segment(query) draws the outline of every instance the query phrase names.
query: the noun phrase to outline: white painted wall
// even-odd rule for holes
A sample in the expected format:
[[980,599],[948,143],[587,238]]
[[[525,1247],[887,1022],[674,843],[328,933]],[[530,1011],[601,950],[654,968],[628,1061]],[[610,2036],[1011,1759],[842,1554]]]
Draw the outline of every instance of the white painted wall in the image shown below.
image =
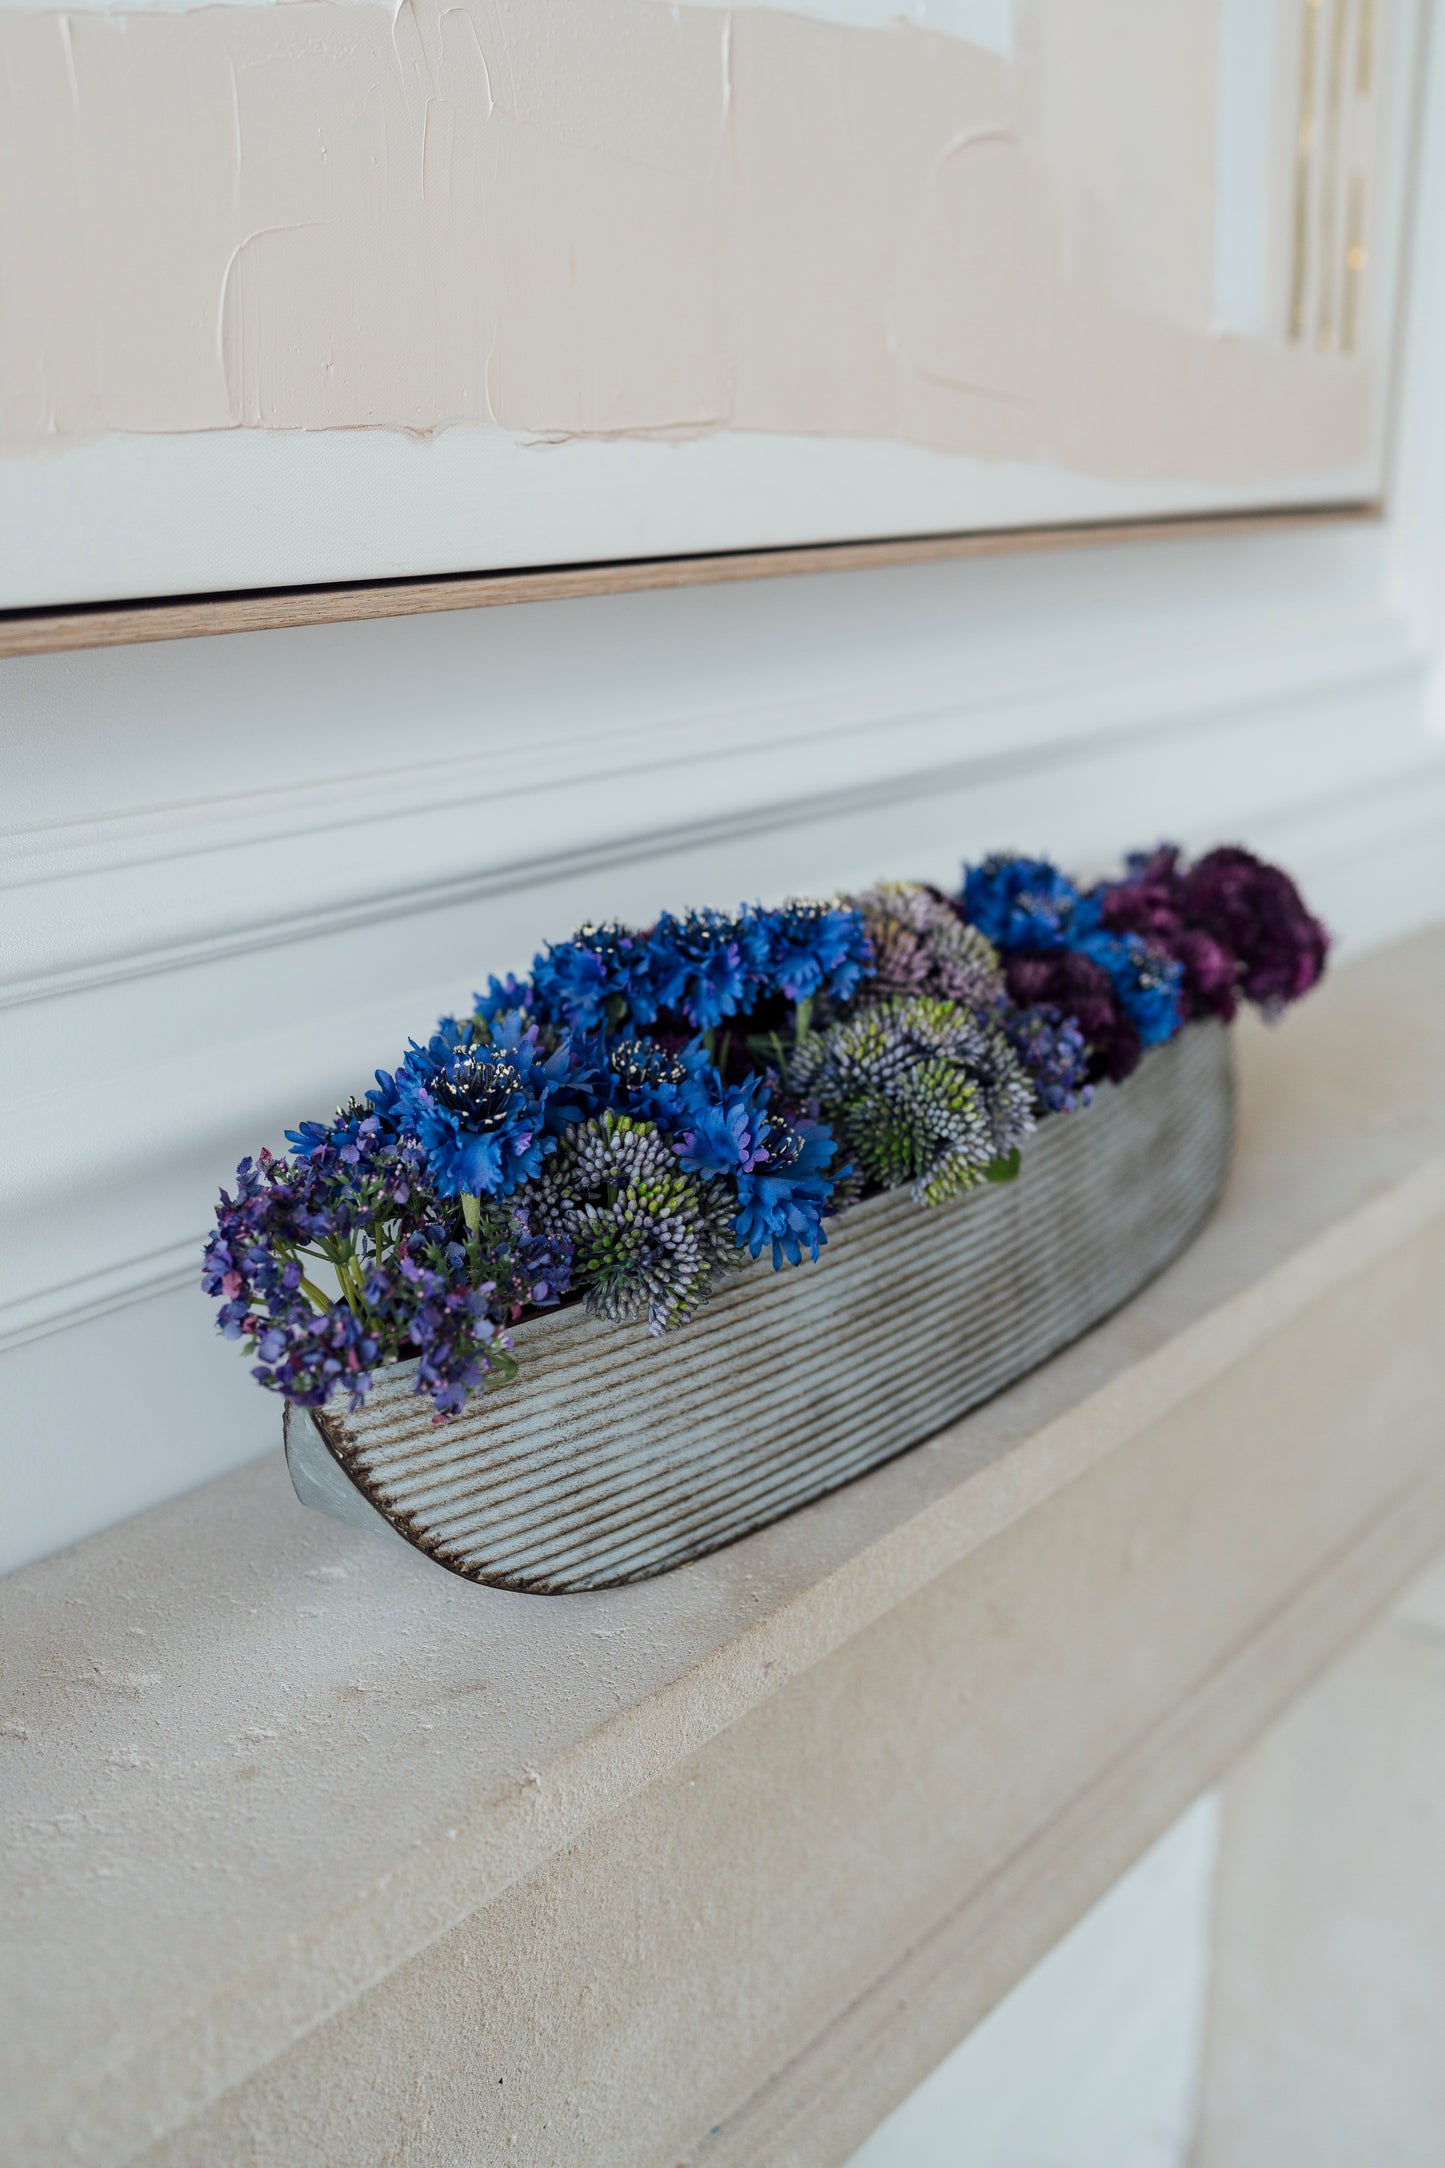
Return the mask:
[[0,1566],[38,1555],[275,1446],[279,1411],[213,1336],[194,1273],[214,1189],[244,1153],[330,1106],[480,982],[588,915],[862,883],[887,870],[949,879],[963,856],[1006,843],[1049,849],[1086,869],[1166,833],[1196,844],[1238,836],[1289,861],[1348,940],[1376,940],[1445,910],[1445,750],[1427,718],[1428,650],[1389,597],[1391,532],[1359,526],[1295,535],[1112,548],[279,632],[10,661],[0,666],[5,789],[0,1014],[7,1149],[0,1167]]
[[[1416,260],[1389,520],[1305,531],[1094,548],[37,657],[0,662],[0,1108],[0,1571],[35,1557],[274,1447],[279,1410],[213,1335],[195,1271],[212,1199],[240,1155],[331,1106],[481,981],[587,916],[861,884],[887,871],[950,879],[963,857],[1009,843],[1048,850],[1086,871],[1156,838],[1247,841],[1291,864],[1346,945],[1381,940],[1445,912],[1445,727],[1439,636],[1445,588],[1445,359],[1437,285],[1445,233],[1445,126],[1431,123],[1413,246]],[[1445,110],[1439,40],[1430,110]]]
[[[1157,835],[1249,841],[1291,863],[1348,945],[1378,941],[1445,913],[1445,714],[1440,667],[1445,414],[1438,295],[1441,130],[1423,200],[1391,519],[1376,527],[1096,550],[218,639],[0,663],[0,1108],[0,1570],[40,1555],[275,1447],[280,1413],[212,1334],[195,1269],[211,1196],[239,1154],[331,1103],[492,970],[515,965],[582,915],[862,882],[885,870],[949,878],[963,855],[1014,842],[1090,867]],[[1205,1803],[1149,1857],[858,2155],[859,2168],[1174,2166],[1196,2055],[1200,1925],[1211,1882],[1212,1809]]]
[[1205,2029],[1219,1816],[1217,1795],[1211,1793],[1189,1810],[888,2119],[848,2163],[848,2168],[1186,2168],[1196,2123]]

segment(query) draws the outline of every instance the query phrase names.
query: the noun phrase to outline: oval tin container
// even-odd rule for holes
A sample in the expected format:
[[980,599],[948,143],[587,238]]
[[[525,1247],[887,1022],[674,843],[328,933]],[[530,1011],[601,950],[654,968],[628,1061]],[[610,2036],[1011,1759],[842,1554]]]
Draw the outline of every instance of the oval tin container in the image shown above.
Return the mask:
[[927,1211],[898,1190],[866,1199],[831,1224],[818,1264],[780,1272],[751,1263],[685,1327],[659,1339],[591,1319],[579,1305],[540,1315],[512,1330],[519,1375],[439,1426],[413,1390],[413,1362],[379,1370],[359,1413],[286,1408],[286,1452],[296,1492],[306,1504],[399,1535],[446,1569],[480,1583],[542,1595],[596,1590],[652,1577],[755,1532],[926,1440],[1073,1342],[1153,1278],[1199,1232],[1224,1186],[1233,1135],[1233,1072],[1228,1032],[1199,1022],[1147,1056],[1123,1086],[1102,1086],[1089,1110],[1047,1119],[1025,1144],[1018,1178]]

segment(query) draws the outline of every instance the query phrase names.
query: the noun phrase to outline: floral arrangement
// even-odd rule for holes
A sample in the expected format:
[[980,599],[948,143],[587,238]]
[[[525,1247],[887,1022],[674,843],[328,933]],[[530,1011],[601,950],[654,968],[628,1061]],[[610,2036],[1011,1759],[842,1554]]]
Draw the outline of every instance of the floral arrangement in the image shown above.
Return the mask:
[[1083,889],[1047,861],[1003,853],[966,869],[958,894],[889,880],[856,897],[663,915],[651,929],[589,924],[535,958],[530,978],[498,980],[331,1118],[287,1133],[290,1154],[243,1159],[206,1247],[203,1286],[220,1303],[219,1330],[246,1347],[261,1385],[316,1407],[340,1389],[358,1406],[377,1366],[410,1357],[438,1422],[458,1412],[472,1391],[515,1373],[508,1326],[565,1300],[659,1334],[687,1321],[731,1272],[768,1251],[775,1269],[817,1259],[830,1218],[867,1193],[904,1184],[925,1208],[1017,1173],[1020,1143],[1039,1121],[1075,1111],[1197,1016],[1231,1020],[1243,999],[1273,1017],[1320,979],[1329,939],[1287,875],[1237,847],[1217,848],[1190,865],[1170,846],[1128,859],[1123,878]]

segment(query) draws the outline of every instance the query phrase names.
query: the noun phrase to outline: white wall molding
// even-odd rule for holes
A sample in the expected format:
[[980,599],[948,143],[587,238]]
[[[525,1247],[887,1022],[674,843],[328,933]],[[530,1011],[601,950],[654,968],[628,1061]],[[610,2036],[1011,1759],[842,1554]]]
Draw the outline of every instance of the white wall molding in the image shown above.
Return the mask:
[[[1048,849],[1087,871],[1166,833],[1194,847],[1231,836],[1286,858],[1347,946],[1384,940],[1445,911],[1445,813],[1438,598],[1445,590],[1435,238],[1445,207],[1438,135],[1426,163],[1397,459],[1396,506],[1386,521],[846,573],[12,659],[0,666],[0,720],[7,787],[0,839],[0,1097],[8,1149],[0,1158],[0,1341],[20,1436],[49,1435],[56,1366],[85,1346],[145,1381],[151,1449],[137,1429],[135,1472],[104,1490],[112,1514],[259,1449],[272,1424],[234,1411],[203,1447],[196,1380],[212,1375],[203,1298],[181,1300],[218,1186],[239,1159],[395,1061],[412,1034],[588,915],[646,919],[664,904],[859,886],[889,870],[951,881],[960,859],[1003,844]],[[96,1525],[80,1444],[55,1447],[55,1483],[32,1540],[42,1547]]]
[[[1408,691],[1426,664],[1402,621],[1382,614],[1340,626],[1327,613],[1233,656],[1228,622],[1218,628],[1225,654],[1185,652],[1167,669],[1154,655],[1101,670],[1095,657],[1067,671],[1033,657],[1008,694],[964,692],[969,659],[960,653],[951,679],[902,684],[885,704],[876,692],[647,724],[631,731],[386,769],[325,784],[307,782],[0,831],[0,885],[9,897],[0,1007],[25,1004],[394,918],[575,878],[621,862],[655,858],[834,816],[859,806],[899,806],[937,792],[984,787],[1116,751],[1135,735],[1194,732],[1229,717],[1352,692],[1364,701]],[[657,820],[658,810],[681,803],[698,809],[691,819]]]
[[[363,774],[329,789],[304,778],[272,794],[246,790],[12,829],[9,871],[50,872],[8,892],[11,935],[28,907],[34,942],[59,967],[3,985],[18,1068],[9,1094],[21,1146],[0,1167],[0,1210],[22,1237],[0,1257],[0,1351],[194,1283],[211,1198],[240,1157],[306,1114],[321,1115],[497,969],[513,968],[592,909],[642,917],[660,902],[855,883],[897,866],[948,879],[961,856],[1001,841],[1048,845],[1089,866],[1167,829],[1196,844],[1236,833],[1291,860],[1345,935],[1383,939],[1408,922],[1424,881],[1421,837],[1445,807],[1445,753],[1419,722],[1425,664],[1401,622],[1333,590],[1309,555],[1275,577],[1269,621],[1217,606],[1211,643],[1193,636],[1162,657],[1158,629],[1117,658],[1066,623],[1065,653],[1036,652],[1012,673],[982,639],[953,649],[951,681],[929,651],[833,707],[833,695],[634,724],[618,763],[610,735],[588,744],[585,706],[563,714],[581,773],[559,772],[554,733],[514,754],[503,814],[483,797],[488,753]],[[405,885],[390,885],[377,870],[391,844]],[[457,805],[434,788],[434,770],[465,795]],[[218,909],[217,866],[231,882]]]

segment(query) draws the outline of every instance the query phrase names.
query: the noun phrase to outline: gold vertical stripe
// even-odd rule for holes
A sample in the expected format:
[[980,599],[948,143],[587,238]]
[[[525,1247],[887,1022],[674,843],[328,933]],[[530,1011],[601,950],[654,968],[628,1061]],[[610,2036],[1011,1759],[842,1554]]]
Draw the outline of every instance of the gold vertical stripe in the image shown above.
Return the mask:
[[1349,186],[1342,299],[1340,344],[1342,352],[1353,353],[1358,341],[1362,276],[1368,260],[1365,239],[1366,180],[1363,171],[1354,171]]
[[1318,19],[1323,0],[1303,0],[1299,94],[1299,113],[1296,138],[1292,219],[1292,254],[1288,326],[1288,337],[1295,342],[1303,337],[1309,260],[1309,199],[1315,128],[1315,107],[1318,60]]
[[1336,276],[1342,122],[1349,0],[1333,0],[1325,109],[1323,160],[1319,210],[1320,239],[1316,339],[1320,350],[1329,351],[1337,345],[1336,306]]

